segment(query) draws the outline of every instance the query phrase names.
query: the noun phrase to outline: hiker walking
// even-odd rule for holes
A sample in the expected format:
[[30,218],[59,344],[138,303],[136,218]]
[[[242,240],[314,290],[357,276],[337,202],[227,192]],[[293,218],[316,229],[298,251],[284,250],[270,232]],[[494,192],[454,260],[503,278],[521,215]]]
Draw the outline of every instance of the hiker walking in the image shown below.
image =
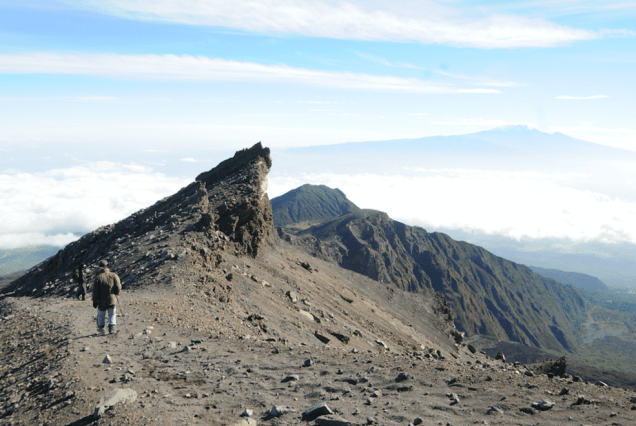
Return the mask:
[[84,277],[84,272],[85,264],[79,264],[78,268],[73,276],[73,280],[79,285],[77,292],[76,299],[80,300],[80,295],[82,298],[82,300],[86,300],[86,296],[87,288],[86,283]]
[[116,310],[117,296],[120,292],[122,288],[120,279],[116,273],[110,271],[107,260],[103,260],[98,264],[101,268],[100,273],[96,276],[92,291],[93,307],[97,309],[97,327],[100,334],[104,333],[106,311],[108,311],[109,325],[108,329],[110,334],[116,334]]

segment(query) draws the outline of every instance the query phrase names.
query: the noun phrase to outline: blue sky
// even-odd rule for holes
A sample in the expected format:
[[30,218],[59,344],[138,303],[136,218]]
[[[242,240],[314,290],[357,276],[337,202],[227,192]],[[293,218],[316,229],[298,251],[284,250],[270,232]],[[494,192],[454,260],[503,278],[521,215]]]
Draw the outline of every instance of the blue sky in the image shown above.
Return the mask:
[[[507,125],[527,125],[548,133],[558,132],[595,143],[636,151],[636,126],[634,122],[636,59],[636,1],[531,1],[503,2],[425,1],[358,1],[282,0],[265,2],[184,0],[40,1],[0,1],[0,155],[0,190],[6,202],[2,217],[13,217],[0,227],[0,248],[42,242],[64,243],[92,227],[114,221],[183,186],[200,171],[211,168],[228,153],[260,141],[274,150],[314,145],[471,133]],[[307,178],[284,176],[284,169],[272,174],[272,196]],[[97,187],[122,197],[105,201],[90,191]],[[476,173],[471,177],[491,186],[501,178]],[[105,214],[96,215],[84,206],[103,202]],[[437,223],[441,226],[483,227],[468,223]],[[627,221],[634,207],[628,203],[622,217]],[[328,183],[348,182],[332,175]],[[544,199],[553,204],[556,190]],[[184,164],[193,168],[184,174]]]

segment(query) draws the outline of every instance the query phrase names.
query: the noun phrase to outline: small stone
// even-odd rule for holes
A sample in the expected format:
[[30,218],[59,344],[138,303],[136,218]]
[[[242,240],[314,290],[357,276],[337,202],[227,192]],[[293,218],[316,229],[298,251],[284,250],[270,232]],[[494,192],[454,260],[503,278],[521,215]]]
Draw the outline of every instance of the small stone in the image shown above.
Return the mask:
[[289,298],[292,303],[297,303],[297,299],[298,300],[295,292],[291,291],[287,291],[286,294],[288,298]]
[[113,363],[111,362],[113,362],[111,357],[109,356],[111,355],[106,355],[103,360],[102,363],[111,364]]
[[555,403],[549,400],[544,399],[537,403],[532,404],[532,408],[542,411],[546,411],[551,409],[555,404]]
[[95,408],[93,416],[95,420],[103,415],[107,408],[111,407],[120,402],[124,402],[133,401],[137,398],[137,394],[134,390],[128,389],[114,389],[103,397],[102,402]]
[[325,416],[317,418],[315,421],[315,426],[352,426],[351,422],[345,419],[330,415]]
[[310,421],[315,419],[321,416],[333,414],[332,410],[330,409],[324,401],[318,401],[308,408],[303,414],[303,420]]
[[292,381],[297,381],[299,380],[299,376],[297,375],[290,375],[286,377],[280,382],[284,383]]
[[460,403],[460,400],[458,396],[454,393],[451,393],[446,395],[450,398],[451,402],[450,406],[451,405],[455,405]]
[[295,408],[289,406],[275,405],[269,410],[269,415],[273,417],[279,417],[285,414],[289,413],[293,413],[297,411]]
[[423,419],[418,417],[413,420],[413,425],[415,426],[419,425],[423,423]]
[[386,349],[388,349],[388,347],[385,342],[384,342],[380,340],[376,340],[375,342],[380,346]]
[[251,417],[253,414],[253,410],[249,409],[245,409],[243,413],[239,416],[244,417]]
[[400,382],[405,381],[410,379],[414,379],[414,377],[412,374],[400,373],[399,373],[395,380],[396,382]]
[[501,407],[494,405],[488,410],[487,414],[504,414],[504,411]]
[[306,359],[304,362],[304,367],[308,367],[313,365],[313,361],[310,359]]

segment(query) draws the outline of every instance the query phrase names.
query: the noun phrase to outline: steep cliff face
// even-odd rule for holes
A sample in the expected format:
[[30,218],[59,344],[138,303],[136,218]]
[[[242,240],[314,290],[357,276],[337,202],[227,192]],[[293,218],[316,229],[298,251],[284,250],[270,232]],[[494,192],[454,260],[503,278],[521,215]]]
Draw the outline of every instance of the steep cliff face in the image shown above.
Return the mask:
[[259,143],[250,148],[237,152],[233,158],[226,160],[210,171],[201,174],[195,179],[207,193],[207,209],[202,220],[202,226],[210,230],[220,230],[233,241],[237,243],[237,249],[243,254],[256,255],[273,231],[273,218],[270,201],[266,192],[267,188],[267,176],[272,165],[269,147],[265,148]]
[[482,248],[463,242],[458,242],[441,233],[428,233],[423,228],[409,226],[391,219],[387,214],[371,210],[364,210],[341,216],[297,233],[296,242],[306,246],[317,257],[334,261],[344,267],[385,283],[391,283],[402,289],[414,292],[442,291],[454,313],[456,327],[470,335],[479,334],[541,348],[572,352],[576,347],[576,325],[585,312],[585,302],[575,290],[532,272],[529,268],[496,256]]
[[[38,265],[1,292],[17,295],[62,295],[68,293],[71,284],[70,277],[75,268],[82,263],[91,266],[103,258],[115,265],[124,282],[136,286],[153,281],[152,277],[162,268],[167,268],[169,261],[184,262],[189,265],[215,264],[219,250],[230,251],[234,254],[256,256],[267,241],[273,230],[271,205],[266,193],[268,173],[272,164],[269,150],[258,143],[251,148],[242,150],[210,171],[200,174],[195,181],[175,194],[133,214],[120,222],[102,227],[84,236],[61,250],[54,256]],[[171,274],[167,274],[169,283]]]

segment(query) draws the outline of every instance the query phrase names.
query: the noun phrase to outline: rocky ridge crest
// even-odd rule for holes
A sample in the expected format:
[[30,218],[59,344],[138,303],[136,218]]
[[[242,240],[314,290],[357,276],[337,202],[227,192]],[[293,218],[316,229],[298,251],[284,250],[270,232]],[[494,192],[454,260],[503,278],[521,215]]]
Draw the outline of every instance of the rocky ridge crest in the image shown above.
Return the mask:
[[406,225],[390,218],[386,213],[365,209],[339,216],[299,231],[287,227],[278,233],[292,243],[305,247],[315,257],[335,263],[383,283],[394,285],[403,290],[416,293],[443,292],[455,317],[455,325],[470,336],[482,335],[501,340],[520,342],[529,346],[569,353],[577,348],[576,325],[584,316],[586,303],[576,290],[534,273],[527,267],[496,256],[482,248],[465,242],[459,242],[442,233],[430,233],[421,228]]
[[273,232],[271,205],[267,195],[267,175],[272,163],[269,149],[259,143],[250,148],[240,151],[211,170],[197,176],[196,180],[173,195],[165,198],[117,223],[104,226],[71,243],[54,256],[32,268],[23,276],[4,289],[1,293],[22,296],[66,295],[73,286],[70,278],[75,269],[84,262],[94,273],[99,260],[105,259],[116,268],[126,287],[137,287],[153,283],[162,266],[166,266],[168,261],[203,266],[214,265],[220,261],[219,251],[227,250],[239,255],[256,256]]

